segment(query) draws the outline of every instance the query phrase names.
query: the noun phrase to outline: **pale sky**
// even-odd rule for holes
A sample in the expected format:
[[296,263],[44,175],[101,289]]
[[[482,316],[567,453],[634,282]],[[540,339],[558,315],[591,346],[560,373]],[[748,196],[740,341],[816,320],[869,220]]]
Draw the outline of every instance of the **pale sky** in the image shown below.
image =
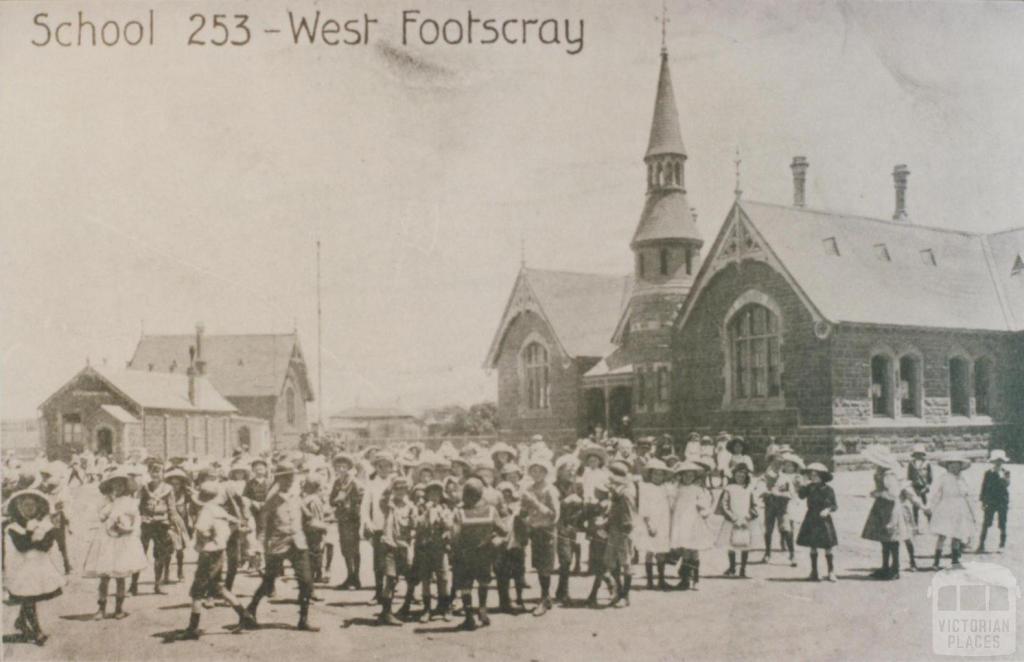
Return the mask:
[[[353,19],[366,11],[378,18],[369,47],[297,47],[262,28],[288,28],[283,2],[218,2],[218,11],[250,13],[254,43],[238,48],[187,47],[190,13],[209,10],[209,3],[88,3],[0,2],[0,276],[2,280],[0,416],[25,417],[87,361],[122,364],[130,358],[143,325],[149,333],[187,333],[201,320],[209,333],[298,332],[314,372],[317,359],[314,241],[323,239],[325,413],[353,404],[400,404],[412,408],[494,398],[496,378],[480,368],[520,263],[521,235],[530,267],[626,274],[633,264],[628,245],[644,200],[643,163],[658,69],[661,0],[637,2],[294,1],[292,10]],[[1020,225],[1024,201],[1024,3],[688,2],[670,0],[667,41],[687,152],[687,188],[708,246],[732,202],[735,149],[741,148],[744,197],[784,203],[791,201],[790,161],[797,153],[809,159],[808,206],[885,217],[892,215],[892,165],[910,165],[909,210],[913,222],[982,232]],[[469,6],[479,18],[559,18],[585,22],[583,52],[568,56],[560,46],[401,45],[401,9],[419,8],[423,18],[464,17]],[[157,11],[155,47],[34,48],[34,14],[46,10],[54,24],[82,9],[89,20],[142,18],[151,6]]]

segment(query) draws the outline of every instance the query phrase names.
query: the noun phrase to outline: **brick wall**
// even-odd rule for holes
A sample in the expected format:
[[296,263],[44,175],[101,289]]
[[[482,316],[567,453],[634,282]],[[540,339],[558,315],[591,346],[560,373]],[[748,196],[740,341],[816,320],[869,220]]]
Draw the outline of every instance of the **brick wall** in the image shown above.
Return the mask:
[[[675,361],[673,402],[675,406],[678,426],[685,429],[718,427],[729,430],[762,427],[779,431],[779,426],[826,425],[831,422],[832,405],[829,363],[830,339],[820,340],[814,333],[813,319],[796,294],[781,276],[764,263],[749,260],[721,269],[707,284],[696,301],[685,326],[677,331],[673,339],[672,354]],[[725,404],[727,339],[723,324],[730,307],[739,296],[751,288],[769,296],[780,309],[782,334],[781,350],[782,366],[781,381],[784,403],[782,410],[746,410]]]
[[[1019,356],[1015,356],[1014,338],[1007,334],[850,325],[838,326],[834,334],[831,366],[834,422],[838,425],[877,425],[887,419],[873,416],[870,396],[871,380],[871,357],[878,351],[890,352],[898,366],[899,356],[909,353],[916,355],[922,361],[923,415],[915,418],[926,424],[943,425],[967,423],[963,419],[951,420],[949,390],[949,358],[954,355],[965,354],[972,360],[982,357],[992,358],[993,373],[991,421],[1007,421],[1022,405],[1018,382],[1022,368]],[[971,410],[976,409],[972,397]]]
[[[503,437],[515,440],[539,433],[548,438],[575,438],[582,414],[581,409],[580,377],[594,362],[581,363],[562,354],[550,328],[537,314],[527,311],[511,322],[503,340],[497,363],[498,383],[498,418]],[[520,352],[530,337],[538,338],[548,347],[550,368],[549,408],[541,410],[527,410],[520,371]]]

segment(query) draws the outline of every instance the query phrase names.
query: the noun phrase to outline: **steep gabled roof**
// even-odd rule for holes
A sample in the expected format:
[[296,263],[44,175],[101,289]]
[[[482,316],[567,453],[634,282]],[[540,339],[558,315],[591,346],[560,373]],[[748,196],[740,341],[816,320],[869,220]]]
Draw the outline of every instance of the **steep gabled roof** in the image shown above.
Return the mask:
[[[314,397],[297,334],[281,334],[204,335],[202,341],[203,359],[206,363],[206,375],[221,393],[228,397],[275,397],[281,395],[284,377],[294,357],[305,400],[312,401]],[[184,372],[189,364],[189,348],[195,346],[195,335],[147,335],[142,337],[128,366],[131,370],[146,371],[170,372],[173,364],[178,372]]]
[[532,310],[545,319],[566,355],[572,357],[604,357],[615,347],[610,340],[620,313],[627,301],[632,288],[632,277],[545,270],[523,268],[518,276],[501,321],[494,337],[484,367],[494,367],[500,354],[501,344],[510,325],[524,310]]
[[827,321],[946,329],[1017,331],[1024,329],[1024,286],[1011,277],[1014,243],[1022,240],[1024,229],[999,234],[996,242],[989,236],[900,222],[743,200],[737,204],[707,257],[683,314],[692,307],[731,244],[724,235],[735,231],[736,223],[750,224],[744,235],[756,244],[763,241],[766,257],[780,270],[811,310]]

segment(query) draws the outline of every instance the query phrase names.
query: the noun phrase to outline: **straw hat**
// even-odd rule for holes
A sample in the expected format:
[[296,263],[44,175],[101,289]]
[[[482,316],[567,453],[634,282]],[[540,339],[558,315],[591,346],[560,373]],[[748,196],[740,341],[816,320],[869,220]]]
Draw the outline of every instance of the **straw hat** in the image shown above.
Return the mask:
[[203,482],[198,489],[197,499],[204,503],[213,501],[218,502],[222,499],[224,494],[222,485],[215,481],[209,480]]
[[668,472],[670,471],[669,467],[665,463],[665,462],[658,458],[651,458],[644,466],[644,471],[655,471]]
[[726,450],[733,454],[742,454],[746,453],[747,443],[742,437],[738,436],[729,440],[726,444]]
[[529,470],[536,466],[541,468],[545,470],[547,476],[551,476],[554,472],[552,465],[546,459],[540,458],[536,458],[538,459],[533,459],[528,463],[527,468]]
[[354,457],[348,453],[338,452],[332,459],[332,467],[342,463],[347,463],[350,468],[355,468],[357,463]]
[[28,499],[37,501],[42,510],[38,517],[42,517],[50,513],[51,507],[48,497],[43,493],[34,489],[24,489],[13,494],[8,500],[5,507],[8,517],[14,519],[22,519],[16,506],[19,501]]
[[803,470],[804,473],[814,472],[818,474],[825,483],[830,482],[833,478],[833,474],[823,463],[815,462],[808,465]]
[[490,452],[490,456],[493,458],[496,454],[501,453],[505,453],[509,454],[513,459],[516,455],[516,452],[511,446],[504,442],[499,441],[495,445],[491,447]]
[[578,450],[578,456],[581,464],[586,464],[590,457],[598,457],[603,465],[608,460],[607,451],[601,446],[594,444],[590,444]]
[[446,461],[449,461],[458,456],[458,452],[454,446],[450,441],[446,440],[441,443],[438,449],[438,455]]
[[861,455],[867,461],[879,467],[894,471],[900,471],[900,466],[898,460],[887,446],[874,445],[868,447],[862,451]]
[[927,450],[926,446],[922,443],[917,443],[912,447],[911,454],[913,456],[927,456]]
[[500,492],[510,491],[515,492],[516,490],[515,486],[511,482],[507,481],[502,481],[496,485],[496,489]]
[[520,475],[524,473],[522,468],[515,462],[511,462],[502,467],[501,474],[504,475],[511,473],[516,473]]
[[969,467],[972,463],[970,459],[947,451],[939,460],[938,463],[944,467],[948,467],[949,465],[958,464],[965,468]]
[[734,473],[738,470],[744,470],[749,473],[753,473],[753,466],[751,460],[747,457],[743,457],[731,465],[731,469]]
[[298,473],[298,469],[290,461],[282,460],[275,467],[273,474],[274,478],[282,477],[288,475],[294,475]]
[[568,470],[575,473],[579,466],[578,458],[571,454],[566,454],[558,458],[554,465],[554,467],[557,471]]
[[443,493],[445,488],[443,482],[436,480],[434,480],[429,482],[423,486],[424,492],[433,489],[437,489]]
[[672,466],[671,471],[676,474],[687,472],[701,472],[705,470],[703,467],[692,461],[688,460],[685,460]]
[[395,458],[389,453],[384,452],[380,452],[372,458],[372,465],[375,469],[380,463],[386,463],[392,466],[392,469],[395,466],[396,462]]
[[1007,462],[1009,461],[1007,456],[1005,450],[1001,449],[993,449],[990,455],[989,462],[994,462],[998,461]]
[[186,483],[191,482],[191,479],[187,472],[176,466],[167,470],[164,474],[164,481],[170,481],[173,479],[179,479]]
[[119,480],[124,482],[127,488],[131,477],[125,472],[119,469],[115,469],[107,474],[100,482],[98,487],[102,494],[108,494],[112,487],[114,482]]
[[798,468],[802,469],[805,463],[801,457],[792,452],[790,452],[782,455],[780,459],[784,463],[791,463],[795,464]]

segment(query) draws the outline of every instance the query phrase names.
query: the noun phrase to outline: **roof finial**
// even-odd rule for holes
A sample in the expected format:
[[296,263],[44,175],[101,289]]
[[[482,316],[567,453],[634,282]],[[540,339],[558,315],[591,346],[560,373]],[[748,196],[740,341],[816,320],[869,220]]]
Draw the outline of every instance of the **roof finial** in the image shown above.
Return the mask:
[[670,20],[667,13],[667,0],[663,0],[662,5],[662,13],[659,19],[661,23],[661,50],[662,54],[667,54],[667,24]]
[[525,230],[521,228],[520,244],[521,262],[521,267],[524,268],[526,267],[526,251]]
[[741,175],[740,168],[742,161],[740,154],[740,149],[738,145],[736,148],[736,153],[734,162],[735,168],[736,187],[734,193],[737,200],[741,198],[742,193],[741,184]]

